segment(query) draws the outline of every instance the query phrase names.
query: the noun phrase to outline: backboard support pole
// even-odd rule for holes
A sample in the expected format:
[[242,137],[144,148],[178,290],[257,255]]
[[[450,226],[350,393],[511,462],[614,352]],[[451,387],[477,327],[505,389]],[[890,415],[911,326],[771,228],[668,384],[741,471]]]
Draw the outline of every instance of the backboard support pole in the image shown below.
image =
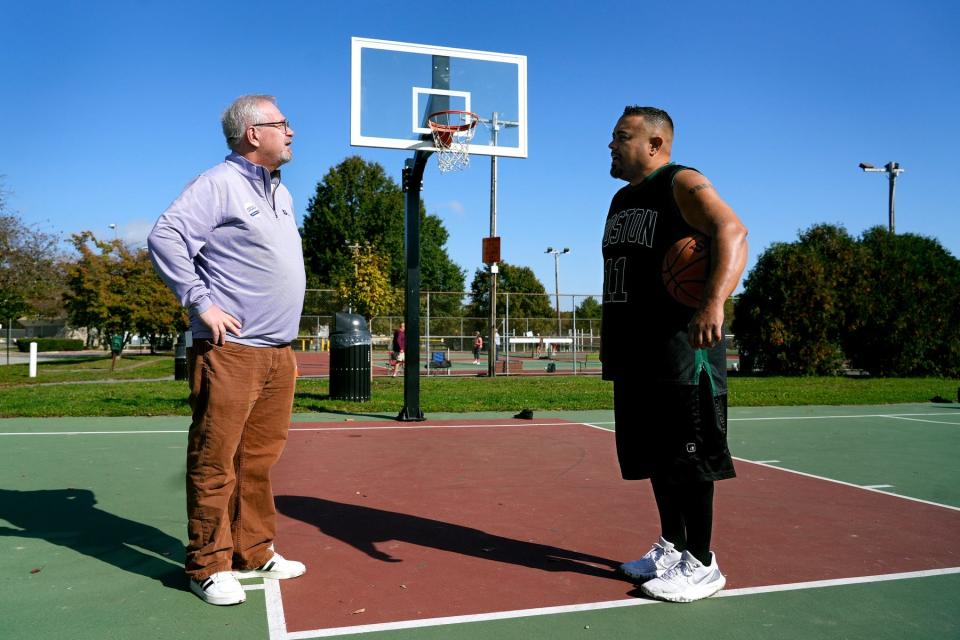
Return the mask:
[[[405,245],[406,261],[405,322],[404,405],[397,417],[398,421],[424,421],[425,417],[420,406],[420,292],[421,285],[420,210],[423,176],[427,161],[433,152],[418,150],[411,159],[405,160],[402,188],[405,194]],[[435,54],[432,58],[432,88],[448,90],[450,86],[450,57]],[[449,109],[449,97],[444,95],[432,95],[425,116],[438,111]],[[428,126],[426,120],[421,125]]]
[[419,311],[420,295],[420,198],[423,176],[427,160],[432,153],[417,151],[412,159],[406,159],[402,177],[402,188],[405,194],[405,243],[406,265],[405,308],[405,320],[404,405],[397,417],[398,421],[424,421],[425,417],[420,407],[420,315]]

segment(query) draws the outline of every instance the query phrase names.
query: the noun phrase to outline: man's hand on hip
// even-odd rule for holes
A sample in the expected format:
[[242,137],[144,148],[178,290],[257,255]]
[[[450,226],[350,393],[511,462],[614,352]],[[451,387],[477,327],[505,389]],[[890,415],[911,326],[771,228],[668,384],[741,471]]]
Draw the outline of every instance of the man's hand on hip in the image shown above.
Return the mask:
[[241,325],[238,320],[215,305],[198,315],[202,322],[211,330],[213,344],[222,345],[226,337],[227,331],[236,336],[240,336]]

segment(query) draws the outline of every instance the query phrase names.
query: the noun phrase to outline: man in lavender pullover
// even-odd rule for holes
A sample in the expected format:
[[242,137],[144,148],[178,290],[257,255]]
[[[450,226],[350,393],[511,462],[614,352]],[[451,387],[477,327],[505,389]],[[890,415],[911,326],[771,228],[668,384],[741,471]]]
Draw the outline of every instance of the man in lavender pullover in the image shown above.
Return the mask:
[[189,311],[194,345],[187,352],[193,419],[189,430],[186,475],[188,531],[186,569],[192,591],[210,605],[242,604],[246,594],[236,577],[292,578],[305,573],[305,566],[275,553],[276,514],[269,474],[285,447],[296,381],[296,362],[290,343],[298,333],[305,288],[302,248],[290,193],[281,182],[279,167],[291,159],[294,131],[270,95],[249,95],[238,98],[223,114],[222,127],[231,152],[224,161],[195,178],[161,216],[148,237],[148,247],[157,272]]

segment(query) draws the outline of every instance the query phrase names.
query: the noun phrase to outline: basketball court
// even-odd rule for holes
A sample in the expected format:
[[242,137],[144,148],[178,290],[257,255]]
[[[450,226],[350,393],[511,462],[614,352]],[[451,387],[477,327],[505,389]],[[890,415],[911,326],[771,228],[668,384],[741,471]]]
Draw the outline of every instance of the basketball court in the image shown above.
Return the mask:
[[0,528],[7,550],[0,561],[6,628],[14,638],[187,637],[292,638],[349,636],[402,638],[545,637],[634,637],[637,626],[666,624],[677,631],[664,637],[701,637],[692,619],[727,620],[729,637],[887,637],[955,637],[960,628],[955,602],[960,589],[960,505],[955,458],[960,446],[960,410],[950,405],[902,405],[887,407],[731,409],[731,445],[737,458],[738,479],[719,483],[715,549],[729,583],[719,597],[690,605],[656,604],[614,573],[614,566],[643,552],[659,533],[649,483],[624,483],[616,472],[610,412],[551,413],[526,421],[491,415],[432,416],[427,422],[399,423],[384,417],[296,415],[286,453],[273,473],[280,520],[278,550],[309,565],[307,575],[292,581],[245,580],[249,601],[240,607],[210,608],[185,590],[180,567],[184,537],[182,476],[186,426],[183,418],[11,420],[0,421],[2,447]]
[[[188,592],[182,571],[185,538],[184,475],[186,418],[0,419],[0,594],[5,638],[218,638],[286,640],[317,638],[635,638],[646,633],[662,638],[943,638],[960,636],[960,485],[956,462],[960,447],[960,413],[954,405],[901,405],[885,407],[730,409],[730,441],[740,476],[718,484],[714,547],[728,585],[718,596],[688,606],[653,602],[614,571],[620,563],[640,556],[660,534],[649,484],[621,481],[615,459],[611,412],[536,412],[533,421],[492,414],[432,415],[422,422],[419,410],[419,215],[407,216],[407,361],[404,411],[398,416],[294,415],[286,452],[273,473],[281,554],[307,563],[308,573],[294,581],[244,580],[248,601],[237,607],[210,607]],[[482,259],[494,277],[500,252],[496,228],[496,158],[528,156],[525,56],[356,38],[352,40],[351,144],[411,152],[403,172],[408,211],[418,211],[424,164],[435,153],[442,171],[465,169],[473,155],[491,157],[491,232]],[[319,358],[304,365],[327,367]]]

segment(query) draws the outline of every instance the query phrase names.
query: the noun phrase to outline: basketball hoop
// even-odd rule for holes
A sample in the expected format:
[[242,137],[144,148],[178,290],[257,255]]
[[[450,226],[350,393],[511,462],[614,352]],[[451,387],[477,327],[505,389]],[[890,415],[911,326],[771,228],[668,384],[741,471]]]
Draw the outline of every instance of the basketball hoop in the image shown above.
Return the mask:
[[445,110],[428,115],[428,123],[432,133],[437,152],[439,168],[442,173],[463,169],[469,165],[469,156],[468,149],[480,120],[479,116],[472,112],[456,110]]

